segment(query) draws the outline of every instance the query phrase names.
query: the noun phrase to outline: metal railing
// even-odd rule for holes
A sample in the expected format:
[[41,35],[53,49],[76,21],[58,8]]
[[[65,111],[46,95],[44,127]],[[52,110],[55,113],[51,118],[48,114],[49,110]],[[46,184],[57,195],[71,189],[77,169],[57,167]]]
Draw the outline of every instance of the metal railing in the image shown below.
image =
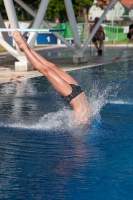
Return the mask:
[[115,22],[112,27],[111,23],[105,23],[107,24],[102,24],[103,30],[104,28],[105,36],[105,42],[111,41],[111,42],[115,43],[117,41],[118,37],[118,26]]
[[[118,26],[115,22],[112,27],[111,23],[103,23],[105,24],[101,24],[104,30],[105,34],[105,42],[111,41],[112,42],[116,42],[116,41],[118,38]],[[92,24],[93,26],[93,23],[78,23],[77,25],[79,37],[80,37],[80,41],[83,43],[85,43],[85,42],[89,36],[90,34],[90,28]]]

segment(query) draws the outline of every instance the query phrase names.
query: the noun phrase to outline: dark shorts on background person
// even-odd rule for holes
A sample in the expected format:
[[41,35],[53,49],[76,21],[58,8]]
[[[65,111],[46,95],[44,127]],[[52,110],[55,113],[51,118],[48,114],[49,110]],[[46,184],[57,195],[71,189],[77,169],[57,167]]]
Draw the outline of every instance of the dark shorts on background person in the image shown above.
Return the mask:
[[92,39],[93,42],[96,42],[97,40],[96,36],[95,38],[94,36]]
[[103,36],[101,35],[95,35],[92,39],[93,42],[97,42],[96,41],[101,39]]

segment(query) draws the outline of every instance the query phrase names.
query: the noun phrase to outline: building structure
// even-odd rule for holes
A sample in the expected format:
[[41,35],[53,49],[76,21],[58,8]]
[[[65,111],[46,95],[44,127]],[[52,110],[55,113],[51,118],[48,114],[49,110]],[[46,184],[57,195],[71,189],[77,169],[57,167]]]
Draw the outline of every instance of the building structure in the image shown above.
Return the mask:
[[[122,21],[125,19],[123,18],[129,17],[131,19],[133,16],[133,0],[115,0],[112,6],[108,12],[106,16],[105,20],[112,22],[116,21],[119,22],[117,21]],[[95,18],[96,17],[101,17],[101,16],[103,13],[106,7],[106,6],[102,6],[102,4],[101,0],[94,0],[94,2],[92,6],[89,11],[88,18],[89,16],[89,21],[93,21]],[[109,1],[110,0],[107,0],[107,4],[108,6]]]

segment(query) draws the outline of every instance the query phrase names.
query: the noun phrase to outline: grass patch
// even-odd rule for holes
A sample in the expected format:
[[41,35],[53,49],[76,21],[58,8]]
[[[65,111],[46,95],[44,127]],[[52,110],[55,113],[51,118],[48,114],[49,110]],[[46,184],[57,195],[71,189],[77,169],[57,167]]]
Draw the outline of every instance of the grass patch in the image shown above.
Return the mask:
[[8,52],[7,51],[4,47],[0,45],[0,53],[4,52]]
[[46,48],[48,46],[34,46],[34,49],[39,48]]
[[127,44],[127,41],[119,42],[115,41],[117,42],[105,42],[106,45],[112,45],[123,44]]

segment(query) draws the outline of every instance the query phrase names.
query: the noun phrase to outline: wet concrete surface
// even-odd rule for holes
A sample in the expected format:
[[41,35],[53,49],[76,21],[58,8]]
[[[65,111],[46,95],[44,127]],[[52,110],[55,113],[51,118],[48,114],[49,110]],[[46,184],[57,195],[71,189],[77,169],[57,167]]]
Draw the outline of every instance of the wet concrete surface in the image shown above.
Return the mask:
[[[56,65],[66,71],[71,70],[83,68],[96,66],[99,65],[103,65],[108,63],[112,63],[112,62],[115,58],[120,57],[120,59],[127,59],[131,57],[133,57],[133,46],[132,44],[128,46],[128,49],[126,44],[121,45],[117,45],[113,44],[115,45],[107,45],[106,47],[106,51],[104,51],[102,55],[98,55],[97,51],[96,50],[94,46],[93,48],[93,52],[91,51],[89,45],[85,53],[88,57],[88,62],[86,63],[77,64],[73,64],[73,58],[74,52],[67,47],[65,46],[53,46],[42,48],[35,49],[37,52],[51,62],[55,63]],[[30,78],[38,76],[41,76],[42,74],[35,70],[31,71],[23,72],[19,72],[15,71],[15,60],[10,62],[6,60],[6,57],[7,53],[1,53],[0,56],[0,83],[12,81],[18,79],[26,78]]]

